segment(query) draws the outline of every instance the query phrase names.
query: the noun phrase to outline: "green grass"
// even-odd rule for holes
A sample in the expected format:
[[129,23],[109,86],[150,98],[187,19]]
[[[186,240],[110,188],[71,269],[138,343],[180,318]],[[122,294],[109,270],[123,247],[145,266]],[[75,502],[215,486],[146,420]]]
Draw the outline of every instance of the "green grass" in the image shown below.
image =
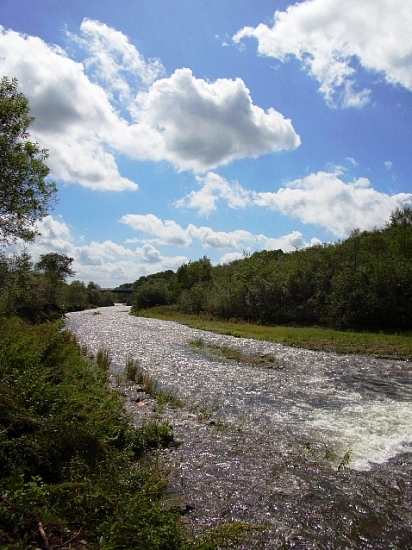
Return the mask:
[[130,356],[126,358],[125,372],[126,380],[138,384],[144,392],[156,399],[158,407],[162,407],[167,404],[174,408],[183,408],[183,402],[172,392],[159,389],[157,381],[148,373],[142,368],[138,360]]
[[278,368],[276,358],[270,354],[248,354],[234,348],[206,343],[201,338],[193,341],[189,342],[189,346],[196,351],[207,355],[208,354],[224,360],[230,360],[239,363],[247,364],[254,367]]
[[[178,515],[161,503],[168,484],[168,477],[156,461],[146,457],[149,450],[167,445],[174,439],[169,425],[149,422],[137,430],[131,427],[120,395],[109,388],[105,349],[99,356],[104,365],[98,364],[97,359],[85,356],[71,335],[55,324],[29,326],[17,319],[0,319],[0,479],[0,547],[8,550],[63,547],[81,548],[80,541],[85,540],[89,549],[186,549],[195,547],[183,531]],[[144,455],[144,461],[138,461]]]
[[191,327],[222,334],[232,335],[236,337],[251,338],[279,343],[284,345],[319,351],[334,352],[344,354],[364,354],[384,358],[408,360],[412,360],[412,338],[410,333],[404,334],[388,334],[382,333],[341,331],[316,327],[263,326],[240,322],[233,322],[217,320],[205,315],[189,315],[178,312],[172,308],[163,307],[139,311],[140,316],[150,317],[179,322]]
[[[104,349],[94,357],[87,355],[87,349],[79,346],[74,338],[58,324],[28,326],[18,318],[0,318],[0,467],[0,548],[6,550],[53,549],[64,548],[96,550],[206,550],[231,547],[254,530],[253,526],[234,523],[227,526],[218,526],[195,537],[184,531],[178,507],[165,504],[164,498],[168,485],[168,474],[151,451],[173,443],[173,434],[168,423],[148,421],[137,429],[131,427],[121,395],[110,389],[108,372],[109,354]],[[158,401],[179,406],[179,400],[167,392],[157,392]],[[128,358],[128,377],[138,378],[139,363]]]

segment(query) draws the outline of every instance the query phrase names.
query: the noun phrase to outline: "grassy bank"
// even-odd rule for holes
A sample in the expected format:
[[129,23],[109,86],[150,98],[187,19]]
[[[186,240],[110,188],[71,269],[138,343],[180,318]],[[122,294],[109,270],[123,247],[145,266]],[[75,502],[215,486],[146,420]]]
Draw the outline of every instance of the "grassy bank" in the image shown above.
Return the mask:
[[[29,325],[17,318],[0,319],[0,473],[0,548],[7,550],[86,550],[210,550],[233,547],[255,527],[236,523],[217,526],[194,538],[182,528],[180,507],[175,504],[165,505],[169,474],[160,465],[153,450],[173,443],[173,434],[169,424],[148,421],[137,429],[131,427],[124,405],[124,396],[110,389],[108,374],[110,358],[107,350],[100,350],[94,359],[81,349],[69,332],[62,330],[59,323]],[[183,404],[170,393],[157,390],[156,381],[141,369],[138,362],[128,357],[125,367],[125,375],[130,383],[146,384],[161,408],[165,404],[179,408]]]
[[137,430],[130,427],[121,396],[109,389],[107,373],[96,361],[84,356],[70,334],[60,331],[56,324],[29,326],[17,319],[2,319],[0,323],[0,487],[0,547],[6,549],[49,548],[130,549],[146,548],[166,550],[189,548],[189,544],[180,526],[180,520],[176,513],[162,505],[162,497],[167,485],[167,476],[154,460],[138,461],[147,450],[169,444],[173,436],[168,425],[149,424]]
[[263,326],[240,322],[232,322],[217,320],[205,315],[192,315],[180,313],[171,307],[163,306],[139,311],[138,315],[166,320],[175,321],[191,327],[209,331],[238,337],[259,339],[279,343],[285,345],[320,351],[327,351],[339,353],[364,354],[384,358],[408,360],[412,360],[412,337],[410,333],[404,334],[390,334],[366,332],[360,332],[340,331],[315,327]]

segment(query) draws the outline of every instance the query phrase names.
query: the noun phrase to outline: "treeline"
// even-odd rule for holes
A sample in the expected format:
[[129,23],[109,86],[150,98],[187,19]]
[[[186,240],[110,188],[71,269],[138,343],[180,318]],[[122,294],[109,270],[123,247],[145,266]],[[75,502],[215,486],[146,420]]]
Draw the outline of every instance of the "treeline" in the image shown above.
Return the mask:
[[81,310],[87,308],[113,305],[115,296],[112,292],[102,292],[100,286],[91,281],[87,285],[81,281],[75,280],[68,284],[66,279],[75,274],[71,267],[73,259],[63,254],[51,253],[41,255],[38,262],[34,263],[29,253],[25,249],[21,253],[7,258],[0,254],[0,315],[10,316],[15,315],[32,322],[36,322],[57,317],[67,311]]
[[319,325],[341,329],[376,330],[408,330],[412,328],[412,208],[394,210],[386,227],[369,231],[354,230],[348,239],[332,244],[325,244],[285,254],[280,250],[259,252],[228,264],[213,266],[207,256],[182,266],[175,273],[168,271],[141,278],[134,283],[133,307],[134,311],[161,305],[173,305],[184,313],[206,313],[222,319],[239,319],[261,324]]

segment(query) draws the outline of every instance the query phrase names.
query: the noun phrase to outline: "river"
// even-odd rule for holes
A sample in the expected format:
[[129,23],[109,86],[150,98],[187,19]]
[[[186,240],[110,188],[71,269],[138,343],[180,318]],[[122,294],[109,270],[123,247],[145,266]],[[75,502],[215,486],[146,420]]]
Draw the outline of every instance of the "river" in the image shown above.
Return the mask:
[[[136,425],[153,415],[170,422],[181,445],[162,452],[162,460],[171,470],[168,499],[177,501],[187,513],[183,519],[187,527],[197,532],[203,528],[236,521],[249,523],[261,527],[247,540],[236,548],[361,549],[411,549],[412,544],[412,366],[409,362],[382,360],[361,356],[314,352],[266,342],[209,333],[171,322],[130,316],[128,306],[117,305],[113,307],[67,314],[67,325],[92,354],[104,347],[109,349],[113,358],[112,381],[115,385],[129,355],[135,357],[161,388],[175,393],[185,405],[182,409],[164,408],[155,412],[150,398],[137,398],[137,388],[123,388],[127,396],[127,407]],[[275,359],[271,368],[248,365],[232,361],[225,361],[195,350],[188,344],[201,338],[204,342],[238,349],[249,354],[269,355]]]

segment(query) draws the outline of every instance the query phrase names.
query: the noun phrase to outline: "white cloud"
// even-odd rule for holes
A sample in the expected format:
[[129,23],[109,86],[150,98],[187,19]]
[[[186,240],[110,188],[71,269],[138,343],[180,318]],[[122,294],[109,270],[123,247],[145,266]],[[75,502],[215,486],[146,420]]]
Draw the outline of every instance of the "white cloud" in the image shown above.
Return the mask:
[[248,244],[255,242],[256,238],[254,235],[247,231],[243,230],[239,230],[228,232],[215,231],[209,227],[197,227],[191,224],[189,224],[187,231],[190,236],[199,240],[203,247],[222,248],[240,248]]
[[207,216],[218,207],[216,204],[218,199],[226,201],[229,207],[234,209],[243,208],[250,203],[250,192],[246,190],[236,182],[229,182],[217,174],[210,172],[205,176],[196,178],[201,188],[199,191],[193,191],[175,203],[177,207],[197,208],[199,214]]
[[309,73],[319,81],[321,91],[330,105],[340,104],[345,107],[362,107],[369,99],[370,89],[357,90],[355,82],[357,61],[366,69],[382,73],[389,83],[401,85],[412,91],[412,4],[403,0],[348,0],[344,3],[340,0],[307,0],[288,7],[284,12],[276,11],[272,28],[262,23],[256,27],[244,27],[233,38],[236,43],[247,37],[255,37],[258,41],[258,50],[260,54],[276,58],[285,63],[290,55],[300,60]]
[[111,98],[129,102],[133,95],[134,91],[144,85],[148,85],[164,74],[165,70],[159,59],[150,59],[147,63],[142,55],[124,34],[100,22],[85,18],[80,27],[81,35],[68,33],[69,38],[87,52],[88,56],[83,62],[92,78],[101,84],[104,89],[109,93]]
[[[51,216],[46,216],[37,226],[41,234],[34,243],[26,245],[35,263],[39,259],[40,255],[54,252],[65,254],[74,259],[72,266],[76,273],[74,278],[86,282],[93,281],[103,287],[113,287],[126,282],[133,282],[141,276],[170,269],[175,270],[181,265],[190,261],[186,256],[164,256],[150,244],[146,244],[140,249],[133,250],[111,241],[98,242],[93,240],[90,244],[77,244],[67,224],[62,219],[55,219]],[[5,252],[7,256],[20,252],[24,243],[20,242],[7,248]]]
[[142,248],[138,249],[136,249],[136,253],[142,261],[150,263],[156,263],[161,262],[162,258],[161,254],[156,248],[149,244],[145,244]]
[[297,147],[300,143],[300,139],[289,120],[273,109],[265,111],[253,104],[249,91],[242,80],[219,79],[212,83],[194,77],[190,69],[184,68],[175,71],[172,76],[156,81],[150,88],[148,92],[139,94],[137,98],[141,108],[140,120],[156,131],[161,138],[163,148],[157,153],[173,164],[179,170],[192,170],[196,172],[203,172],[245,157],[257,157],[263,154]]
[[113,153],[109,148],[112,141],[112,136],[118,134],[127,126],[118,118],[101,87],[91,82],[85,74],[83,65],[68,58],[60,48],[50,46],[38,38],[23,35],[13,31],[6,31],[0,26],[0,65],[2,74],[18,78],[19,88],[29,99],[32,114],[37,118],[32,128],[32,136],[51,152],[48,163],[52,171],[53,177],[95,189],[114,190],[137,189],[137,184],[120,175]]
[[219,264],[225,264],[230,263],[236,260],[242,259],[244,257],[243,253],[237,252],[231,252],[224,254],[220,259]]
[[412,194],[401,193],[391,196],[385,193],[381,193],[370,187],[370,181],[366,178],[360,178],[349,183],[342,181],[336,173],[319,172],[306,177],[290,182],[287,187],[280,189],[276,192],[265,192],[255,193],[253,201],[257,205],[280,211],[287,216],[300,219],[304,223],[310,223],[323,227],[338,237],[347,237],[354,228],[369,230],[376,226],[381,226],[388,221],[390,214],[395,208],[412,205]]
[[[301,233],[296,231],[279,238],[271,238],[261,234],[257,235],[245,230],[237,230],[229,232],[217,231],[209,227],[204,226],[198,227],[191,224],[185,229],[175,222],[170,220],[164,222],[152,214],[144,215],[127,214],[120,221],[144,233],[150,237],[154,237],[155,242],[159,244],[177,244],[190,247],[195,239],[205,248],[249,250],[264,249],[270,250],[280,248],[286,252],[308,246]],[[147,245],[141,249],[137,249],[141,255],[146,251],[152,252],[153,247]],[[312,243],[318,243],[317,238]]]
[[86,19],[82,23],[79,35],[69,34],[69,38],[86,52],[83,62],[74,62],[62,48],[46,44],[43,40],[0,27],[0,69],[2,74],[18,78],[20,90],[29,98],[32,114],[37,118],[32,127],[32,137],[51,152],[48,162],[54,178],[94,189],[120,191],[137,189],[139,185],[120,174],[116,159],[117,154],[141,161],[168,161],[178,170],[192,170],[200,173],[234,160],[297,147],[300,141],[290,121],[272,108],[266,111],[253,104],[249,91],[242,80],[219,79],[215,83],[195,78],[189,69],[180,69],[167,78],[160,78],[164,70],[159,60],[146,60],[124,34],[97,21]]
[[133,214],[126,214],[120,220],[120,222],[130,226],[134,229],[156,237],[156,242],[159,244],[164,244],[184,246],[189,246],[192,242],[186,231],[179,225],[175,222],[171,220],[162,221],[159,218],[152,214],[143,215]]
[[385,163],[384,161],[384,165],[387,170],[391,170],[391,169],[393,165],[394,164],[390,161],[386,161]]
[[[412,193],[403,193],[392,195],[380,192],[372,188],[367,178],[360,178],[348,183],[339,178],[346,172],[342,167],[336,166],[329,172],[321,171],[291,182],[275,192],[259,192],[246,190],[237,182],[229,182],[217,174],[209,173],[203,178],[197,178],[202,187],[199,191],[193,191],[178,201],[177,206],[197,209],[199,214],[206,215],[217,209],[217,200],[226,201],[229,207],[236,208],[254,205],[278,211],[291,218],[296,218],[303,222],[321,226],[340,238],[347,237],[354,228],[366,230],[381,226],[388,221],[392,210],[412,205]],[[298,240],[295,244],[282,242],[279,246],[261,243],[263,247],[289,249],[289,245],[299,248],[307,245]],[[190,236],[199,238],[199,227],[196,235],[193,229],[189,231]],[[229,240],[234,238],[226,234],[225,239]],[[209,241],[220,238],[213,236]],[[204,232],[206,244],[206,237],[210,233]]]

